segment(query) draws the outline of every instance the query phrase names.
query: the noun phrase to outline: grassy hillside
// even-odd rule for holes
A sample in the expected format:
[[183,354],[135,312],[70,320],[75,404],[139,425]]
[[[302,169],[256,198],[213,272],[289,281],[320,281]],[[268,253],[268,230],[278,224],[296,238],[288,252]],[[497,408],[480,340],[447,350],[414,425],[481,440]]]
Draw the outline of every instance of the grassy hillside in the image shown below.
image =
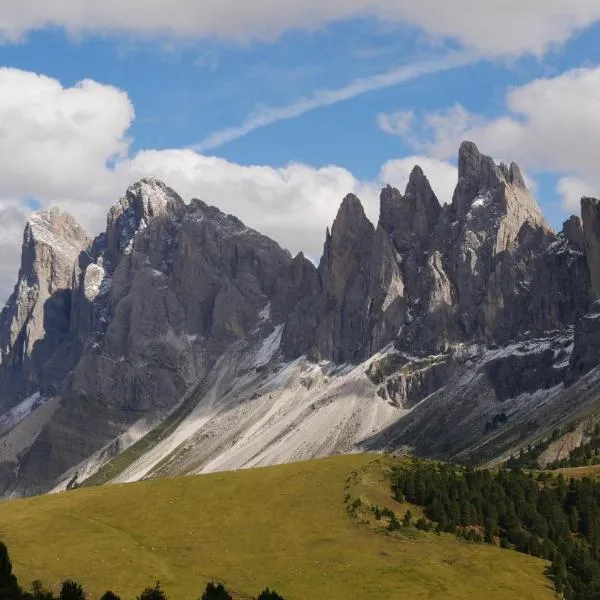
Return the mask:
[[589,477],[595,479],[600,478],[600,465],[589,465],[591,466],[573,467],[563,468],[554,470],[549,472],[556,475],[562,473],[565,478],[571,478],[580,479],[585,477]]
[[131,600],[145,587],[159,580],[172,600],[196,600],[209,579],[220,579],[241,598],[249,598],[269,584],[290,600],[326,600],[432,598],[541,599],[554,598],[542,561],[510,551],[458,541],[453,536],[417,533],[409,537],[385,535],[347,514],[344,499],[348,493],[389,505],[401,514],[401,507],[394,505],[379,469],[384,459],[362,454],[254,470],[86,489],[45,497],[4,503],[0,507],[0,537],[7,543],[21,583],[39,579],[54,586],[69,576],[83,581],[94,599],[108,588]]

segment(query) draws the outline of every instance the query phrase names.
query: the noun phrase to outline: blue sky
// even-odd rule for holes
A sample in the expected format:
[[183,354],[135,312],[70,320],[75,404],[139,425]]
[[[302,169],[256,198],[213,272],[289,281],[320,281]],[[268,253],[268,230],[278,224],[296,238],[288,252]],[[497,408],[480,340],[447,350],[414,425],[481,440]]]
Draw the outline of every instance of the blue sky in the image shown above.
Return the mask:
[[576,208],[579,195],[600,189],[599,169],[600,99],[600,8],[595,1],[533,0],[519,11],[508,11],[513,0],[503,0],[486,7],[471,0],[459,0],[452,15],[431,0],[418,9],[407,0],[290,1],[288,6],[268,0],[250,0],[239,11],[233,0],[177,1],[170,8],[156,0],[101,5],[83,0],[53,0],[31,10],[15,11],[13,2],[0,0],[0,67],[4,67],[0,85],[14,101],[0,101],[0,150],[11,158],[0,172],[0,221],[5,231],[0,249],[6,258],[0,268],[0,287],[13,276],[22,221],[30,209],[55,205],[71,211],[91,230],[100,230],[107,208],[138,175],[158,175],[185,196],[198,195],[245,219],[291,249],[318,255],[324,231],[345,192],[359,192],[372,219],[377,217],[377,188],[388,181],[402,187],[413,162],[422,162],[442,202],[450,200],[455,154],[461,139],[472,139],[498,160],[517,160],[527,174],[547,218],[555,228]]

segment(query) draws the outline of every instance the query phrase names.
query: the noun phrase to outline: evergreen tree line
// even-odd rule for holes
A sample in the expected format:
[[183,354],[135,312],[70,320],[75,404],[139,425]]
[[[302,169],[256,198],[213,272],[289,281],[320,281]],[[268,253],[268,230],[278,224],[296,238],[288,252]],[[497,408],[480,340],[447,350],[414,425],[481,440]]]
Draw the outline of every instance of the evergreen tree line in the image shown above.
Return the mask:
[[[72,580],[63,581],[58,597],[46,589],[40,581],[33,582],[31,591],[26,591],[20,586],[14,574],[6,545],[0,541],[0,600],[87,600],[87,595],[81,584]],[[199,600],[232,600],[232,596],[221,583],[209,582]],[[156,586],[147,588],[138,596],[136,600],[170,600],[157,581]],[[276,592],[267,588],[258,595],[257,600],[285,600]],[[99,600],[121,600],[120,596],[108,590]]]
[[567,480],[561,475],[554,477],[550,474],[542,473],[535,477],[518,469],[491,471],[415,461],[411,468],[396,468],[392,476],[392,487],[396,500],[422,506],[426,517],[433,523],[436,530],[452,533],[472,541],[482,541],[547,559],[552,562],[547,574],[553,579],[557,592],[563,594],[567,600],[600,600],[600,484],[589,478]]

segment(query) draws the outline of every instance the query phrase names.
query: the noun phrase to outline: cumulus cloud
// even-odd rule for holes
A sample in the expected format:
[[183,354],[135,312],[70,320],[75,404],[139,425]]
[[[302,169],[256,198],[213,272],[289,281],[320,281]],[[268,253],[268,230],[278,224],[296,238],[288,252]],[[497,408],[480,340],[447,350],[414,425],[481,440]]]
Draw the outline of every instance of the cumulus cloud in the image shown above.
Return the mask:
[[600,129],[600,67],[571,70],[554,78],[540,79],[509,91],[506,98],[506,114],[492,120],[470,112],[458,104],[443,111],[425,114],[419,119],[407,121],[400,118],[401,127],[389,127],[396,122],[393,115],[379,116],[379,124],[384,130],[401,136],[417,150],[441,159],[453,156],[460,141],[466,139],[476,142],[500,160],[515,160],[530,172],[548,172],[564,174],[558,189],[564,200],[566,209],[575,210],[579,203],[577,196],[582,192],[589,194],[600,192],[600,147],[597,140]]
[[95,201],[99,201],[112,187],[114,176],[106,162],[125,157],[130,143],[125,134],[134,118],[133,108],[126,94],[118,89],[88,80],[81,82],[70,88],[65,88],[55,79],[15,69],[0,68],[0,157],[0,198],[20,199],[41,198],[47,203],[72,202],[76,205],[87,202],[88,206],[82,212],[82,216],[89,215]]
[[575,177],[563,177],[558,181],[557,189],[563,201],[563,204],[566,208],[575,212],[579,212],[581,199],[583,197],[597,197],[600,190],[600,179],[597,185],[591,185]]
[[6,199],[0,203],[0,308],[3,304],[3,301],[7,298],[15,283],[20,261],[20,249],[26,217],[25,212],[20,206],[18,202]]
[[258,0],[173,0],[167,3],[162,0],[106,0],[99,2],[92,0],[30,0],[26,3],[3,0],[0,4],[0,30],[7,39],[17,40],[28,31],[50,26],[60,26],[71,32],[101,32],[198,38],[207,37],[237,42],[260,40],[272,41],[288,30],[315,30],[341,20],[371,16],[389,23],[407,24],[421,29],[436,39],[452,39],[485,55],[518,55],[524,53],[543,54],[550,46],[564,42],[575,32],[600,19],[600,6],[597,0],[541,0],[490,2],[475,0],[457,0],[453,2],[400,0]]

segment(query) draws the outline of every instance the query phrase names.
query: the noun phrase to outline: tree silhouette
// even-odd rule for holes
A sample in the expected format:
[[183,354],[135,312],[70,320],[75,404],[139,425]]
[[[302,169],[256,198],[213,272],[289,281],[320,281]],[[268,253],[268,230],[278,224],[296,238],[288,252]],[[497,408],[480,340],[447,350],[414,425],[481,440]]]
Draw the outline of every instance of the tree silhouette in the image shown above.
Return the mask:
[[85,600],[85,593],[83,588],[78,582],[71,580],[65,580],[62,585],[60,596],[60,600]]
[[205,591],[202,596],[201,600],[232,600],[232,596],[228,593],[222,583],[217,584],[210,582],[207,586]]
[[18,600],[22,597],[22,592],[18,584],[17,580],[12,571],[12,564],[10,560],[7,548],[4,543],[0,542],[0,597],[4,600]]
[[111,591],[107,591],[101,598],[100,600],[121,600],[120,597]]
[[167,596],[160,587],[160,583],[157,581],[155,586],[152,588],[146,588],[138,598],[138,600],[168,600]]

